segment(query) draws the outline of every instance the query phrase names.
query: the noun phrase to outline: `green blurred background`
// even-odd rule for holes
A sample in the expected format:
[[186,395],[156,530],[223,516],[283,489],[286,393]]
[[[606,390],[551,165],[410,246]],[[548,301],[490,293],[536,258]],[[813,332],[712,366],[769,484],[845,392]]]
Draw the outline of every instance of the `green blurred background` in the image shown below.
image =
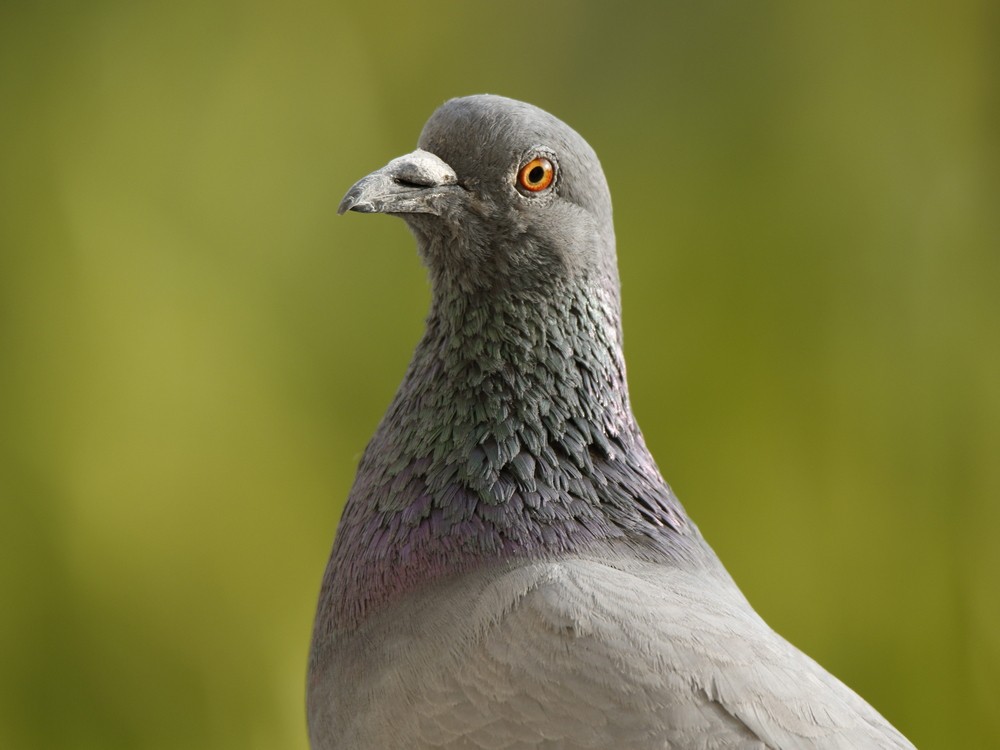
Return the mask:
[[615,198],[633,404],[662,470],[756,607],[773,626],[859,691],[923,748],[1000,747],[1000,149],[1000,7],[996,2],[699,3],[446,3],[7,1],[0,13],[0,748],[304,748],[304,669],[315,595],[354,464],[400,379],[420,330],[429,295],[404,223],[382,217],[334,216],[338,200],[357,178],[413,147],[423,121],[446,97],[485,91],[531,100],[577,127],[601,155]]

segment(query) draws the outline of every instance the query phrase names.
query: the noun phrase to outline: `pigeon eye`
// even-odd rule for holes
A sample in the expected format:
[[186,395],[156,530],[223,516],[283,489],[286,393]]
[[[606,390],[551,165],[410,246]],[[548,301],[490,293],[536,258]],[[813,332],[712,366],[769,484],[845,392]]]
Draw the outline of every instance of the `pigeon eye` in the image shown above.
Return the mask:
[[526,190],[532,192],[539,192],[549,187],[553,182],[555,171],[553,163],[545,157],[536,157],[523,165],[519,171],[517,179],[519,185]]

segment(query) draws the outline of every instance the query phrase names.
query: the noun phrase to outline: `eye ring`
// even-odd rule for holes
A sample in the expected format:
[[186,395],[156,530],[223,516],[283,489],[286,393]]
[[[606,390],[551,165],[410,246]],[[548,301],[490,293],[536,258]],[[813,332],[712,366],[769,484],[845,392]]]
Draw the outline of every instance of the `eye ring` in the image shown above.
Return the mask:
[[551,160],[543,156],[537,156],[526,163],[519,169],[517,177],[517,184],[522,188],[532,193],[538,193],[550,187],[554,181],[555,173],[555,166]]

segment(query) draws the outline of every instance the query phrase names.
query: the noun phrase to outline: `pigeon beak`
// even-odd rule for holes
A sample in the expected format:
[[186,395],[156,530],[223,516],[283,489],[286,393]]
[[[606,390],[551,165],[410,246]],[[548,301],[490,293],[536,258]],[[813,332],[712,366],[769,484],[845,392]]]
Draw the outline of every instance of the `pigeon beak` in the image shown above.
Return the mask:
[[419,149],[392,160],[385,166],[358,181],[347,193],[340,204],[337,213],[342,214],[349,211],[396,214],[439,213],[437,199],[458,187],[456,173],[447,163],[432,153]]

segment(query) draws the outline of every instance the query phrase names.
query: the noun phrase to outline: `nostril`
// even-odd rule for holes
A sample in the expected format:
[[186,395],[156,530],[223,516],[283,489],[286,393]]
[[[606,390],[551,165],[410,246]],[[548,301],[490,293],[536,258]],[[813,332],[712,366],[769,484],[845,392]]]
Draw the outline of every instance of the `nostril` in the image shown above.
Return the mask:
[[404,187],[416,188],[425,187],[429,187],[433,183],[425,182],[421,182],[411,179],[399,176],[393,177],[393,182],[397,185]]
[[411,190],[441,187],[454,184],[456,180],[456,176],[453,170],[437,156],[418,149],[414,152],[397,158],[393,160],[379,171],[385,177],[391,180],[391,184],[401,188]]

